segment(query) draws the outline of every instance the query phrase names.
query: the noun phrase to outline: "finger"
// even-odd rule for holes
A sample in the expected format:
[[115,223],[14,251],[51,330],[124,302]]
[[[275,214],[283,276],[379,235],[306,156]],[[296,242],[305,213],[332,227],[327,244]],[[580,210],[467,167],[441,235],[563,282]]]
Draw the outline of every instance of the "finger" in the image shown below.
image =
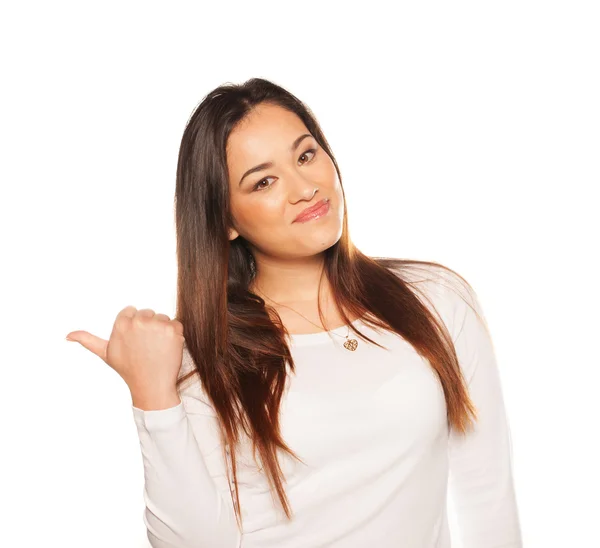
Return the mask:
[[150,309],[141,309],[136,312],[136,316],[141,316],[150,318],[155,316],[155,314],[154,310]]
[[178,320],[171,320],[171,322],[175,327],[177,333],[183,336],[184,334],[184,328],[182,322],[181,322]]
[[154,319],[167,322],[170,321],[170,317],[165,314],[156,314],[154,317]]
[[99,357],[106,362],[106,358],[108,341],[91,334],[85,331],[73,331],[67,335],[68,339],[72,341],[78,342],[84,347]]
[[131,318],[135,316],[137,309],[133,306],[129,305],[131,306],[128,306],[123,309],[118,313],[117,318],[118,319],[122,317],[127,317]]

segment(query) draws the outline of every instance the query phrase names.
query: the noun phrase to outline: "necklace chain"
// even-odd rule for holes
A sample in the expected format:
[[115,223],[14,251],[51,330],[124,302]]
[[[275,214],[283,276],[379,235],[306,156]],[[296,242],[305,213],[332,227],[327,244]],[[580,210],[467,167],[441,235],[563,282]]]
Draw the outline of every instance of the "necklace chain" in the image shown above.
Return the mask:
[[[350,328],[348,325],[348,335],[344,336],[338,334],[333,331],[328,331],[338,336],[347,339],[343,346],[347,349],[351,351],[357,350],[358,342],[355,338],[351,339],[349,338]],[[304,316],[304,315],[292,308],[286,305],[284,305],[275,301],[269,297],[263,292],[261,292],[267,299],[276,304],[287,308],[295,312],[311,323],[317,327],[322,328],[324,332],[328,332],[326,331],[323,326],[320,326]]]

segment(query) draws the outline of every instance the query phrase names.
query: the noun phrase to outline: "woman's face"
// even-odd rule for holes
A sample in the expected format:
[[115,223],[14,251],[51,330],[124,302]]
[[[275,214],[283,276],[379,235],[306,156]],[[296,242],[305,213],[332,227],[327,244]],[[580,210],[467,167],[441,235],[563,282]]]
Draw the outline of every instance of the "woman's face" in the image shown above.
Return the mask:
[[[333,161],[311,135],[302,121],[294,114],[284,108],[262,103],[230,133],[227,145],[227,160],[229,176],[230,202],[234,225],[230,232],[231,241],[241,234],[249,243],[254,251],[278,258],[298,258],[312,255],[322,252],[337,242],[341,236],[344,206],[341,187]],[[324,198],[329,198],[329,211],[320,217],[303,223],[294,219],[306,208],[316,204]],[[273,164],[245,175],[251,169],[268,161]],[[299,140],[305,134],[309,135]]]

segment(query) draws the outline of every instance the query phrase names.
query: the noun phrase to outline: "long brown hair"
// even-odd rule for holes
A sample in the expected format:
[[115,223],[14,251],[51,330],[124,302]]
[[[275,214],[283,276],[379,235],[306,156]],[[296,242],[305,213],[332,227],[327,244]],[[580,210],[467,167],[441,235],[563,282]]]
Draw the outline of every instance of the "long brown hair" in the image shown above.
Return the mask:
[[[229,241],[228,228],[233,225],[230,211],[226,145],[231,131],[258,105],[266,102],[280,106],[296,114],[333,162],[341,182],[340,170],[320,126],[309,108],[288,91],[268,80],[253,78],[240,85],[227,83],[211,91],[195,109],[184,130],[178,158],[175,199],[177,258],[178,264],[176,318],[183,323],[185,344],[196,368],[178,379],[178,387],[192,375],[197,376],[217,415],[220,427],[224,458],[230,455],[235,492],[234,509],[241,528],[235,454],[241,429],[251,438],[255,459],[257,450],[271,488],[275,490],[288,519],[293,515],[282,484],[282,473],[276,453],[281,450],[300,460],[282,438],[279,425],[279,408],[287,377],[286,362],[294,373],[294,362],[285,338],[286,330],[277,313],[248,288],[257,269],[247,241],[241,236]],[[470,415],[477,418],[461,373],[451,337],[444,325],[425,305],[401,274],[403,270],[412,266],[429,265],[451,270],[438,263],[405,259],[371,258],[360,252],[349,239],[347,212],[344,199],[343,231],[339,240],[324,252],[324,269],[341,315],[349,325],[351,318],[370,316],[371,325],[394,331],[410,343],[438,374],[446,398],[448,426],[466,433]],[[353,327],[353,331],[362,339],[381,346]]]

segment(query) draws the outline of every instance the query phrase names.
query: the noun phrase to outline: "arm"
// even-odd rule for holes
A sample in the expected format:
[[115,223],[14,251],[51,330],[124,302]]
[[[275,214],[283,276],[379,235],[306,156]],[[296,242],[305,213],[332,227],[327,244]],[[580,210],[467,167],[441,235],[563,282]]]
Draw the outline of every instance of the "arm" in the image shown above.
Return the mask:
[[[454,295],[455,302],[454,315],[457,321],[452,329],[458,359],[467,383],[470,396],[477,410],[478,418],[473,430],[469,430],[466,435],[451,431],[449,437],[449,492],[456,507],[458,523],[465,548],[523,548],[512,470],[512,447],[509,427],[504,404],[498,367],[491,338],[480,303],[472,288],[466,288],[463,282],[459,282],[460,287],[465,289]],[[468,305],[474,306],[480,317]]]
[[[241,537],[232,509],[222,496],[217,483],[225,473],[219,449],[214,447],[216,438],[215,433],[216,416],[209,406],[195,397],[196,388],[188,393],[182,390],[180,403],[170,408],[157,410],[145,410],[132,406],[133,414],[139,437],[144,467],[144,499],[146,504],[144,519],[150,544],[154,548],[239,548]],[[209,470],[205,457],[209,457],[212,465]],[[184,347],[184,362],[187,351]]]

